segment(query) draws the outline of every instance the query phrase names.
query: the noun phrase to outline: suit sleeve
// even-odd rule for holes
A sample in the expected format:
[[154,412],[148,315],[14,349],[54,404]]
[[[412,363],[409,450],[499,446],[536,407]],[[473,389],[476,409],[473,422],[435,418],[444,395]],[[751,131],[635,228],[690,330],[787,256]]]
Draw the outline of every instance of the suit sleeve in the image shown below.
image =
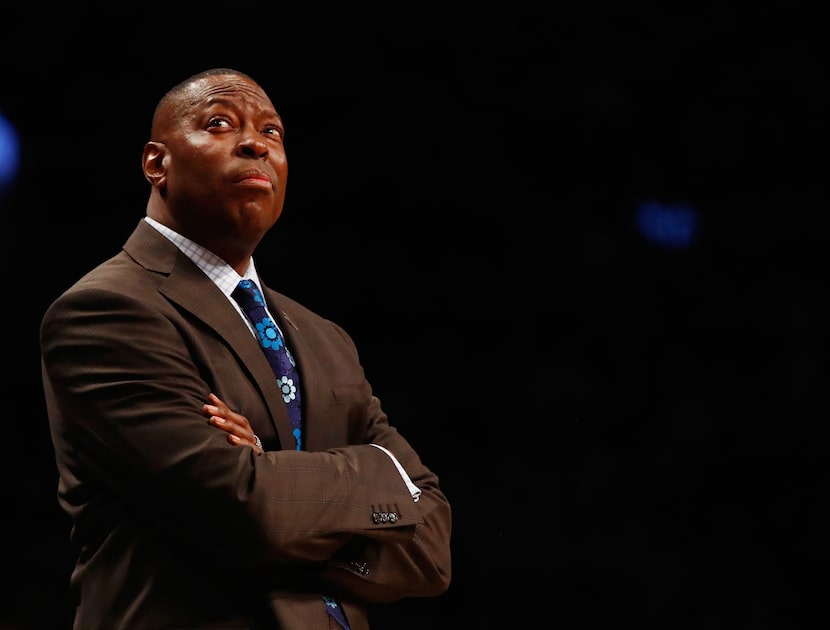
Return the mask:
[[451,577],[451,558],[450,547],[452,516],[449,501],[440,489],[438,477],[424,465],[417,453],[395,428],[389,425],[377,398],[372,396],[369,405],[373,431],[372,442],[380,445],[392,453],[421,492],[418,501],[406,505],[406,510],[416,508],[420,518],[411,535],[404,539],[386,539],[356,536],[344,549],[337,553],[324,577],[330,583],[362,600],[377,603],[392,601],[405,597],[432,596],[440,594],[448,588]]

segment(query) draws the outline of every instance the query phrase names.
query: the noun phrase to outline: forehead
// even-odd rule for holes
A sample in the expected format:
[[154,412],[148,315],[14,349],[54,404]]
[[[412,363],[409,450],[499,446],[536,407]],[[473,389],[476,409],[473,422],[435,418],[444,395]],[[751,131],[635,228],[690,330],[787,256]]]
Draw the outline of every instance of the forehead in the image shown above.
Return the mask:
[[275,109],[270,99],[260,86],[247,78],[234,75],[222,75],[218,76],[205,77],[190,84],[182,95],[181,104],[187,109],[199,109],[218,102],[227,102],[254,106],[258,109],[265,109],[275,113]]

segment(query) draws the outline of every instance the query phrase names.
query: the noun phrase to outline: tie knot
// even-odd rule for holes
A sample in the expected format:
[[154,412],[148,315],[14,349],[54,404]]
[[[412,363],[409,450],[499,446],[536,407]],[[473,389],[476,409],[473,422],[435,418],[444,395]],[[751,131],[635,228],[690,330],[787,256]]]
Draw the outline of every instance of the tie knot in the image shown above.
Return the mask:
[[263,307],[265,306],[264,299],[260,290],[254,281],[247,279],[241,279],[231,295],[238,301],[241,299],[249,298],[254,300],[258,306]]

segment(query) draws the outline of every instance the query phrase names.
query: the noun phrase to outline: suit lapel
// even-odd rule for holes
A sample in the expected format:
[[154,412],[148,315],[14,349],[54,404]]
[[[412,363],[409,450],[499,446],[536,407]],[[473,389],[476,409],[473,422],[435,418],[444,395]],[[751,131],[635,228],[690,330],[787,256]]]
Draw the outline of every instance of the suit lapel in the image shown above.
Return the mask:
[[270,412],[273,423],[281,444],[294,444],[289,418],[272,370],[264,354],[245,323],[226,297],[201,270],[162,235],[146,222],[142,221],[125,246],[125,250],[141,264],[150,269],[168,275],[159,287],[160,293],[214,330],[218,336],[226,342],[239,359],[241,367],[257,386]]
[[331,393],[320,391],[322,386],[318,375],[325,372],[322,366],[318,346],[317,336],[304,329],[311,326],[302,313],[292,306],[293,302],[282,298],[280,294],[262,285],[270,310],[284,334],[288,346],[296,360],[301,382],[303,406],[303,422],[304,450],[314,451],[327,449],[343,443],[343,427],[336,424],[326,415],[321,402],[331,400]]

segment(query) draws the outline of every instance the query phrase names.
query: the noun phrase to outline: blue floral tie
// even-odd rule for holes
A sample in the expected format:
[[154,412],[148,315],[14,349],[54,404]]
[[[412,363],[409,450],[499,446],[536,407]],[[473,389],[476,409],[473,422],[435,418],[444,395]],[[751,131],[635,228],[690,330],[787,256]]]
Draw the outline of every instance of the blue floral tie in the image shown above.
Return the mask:
[[253,325],[261,346],[274,372],[284,400],[293,429],[297,450],[302,450],[301,422],[301,398],[299,377],[294,359],[287,347],[284,339],[278,327],[268,314],[266,310],[263,296],[260,290],[252,280],[242,279],[231,295],[238,303]]
[[[287,347],[281,332],[266,310],[263,296],[259,288],[252,280],[244,279],[239,282],[232,295],[253,325],[262,348],[274,372],[287,408],[298,450],[302,450],[301,427],[301,399],[299,377],[294,359]],[[326,612],[341,625],[344,630],[350,630],[342,609],[336,599],[328,596],[322,596]]]

